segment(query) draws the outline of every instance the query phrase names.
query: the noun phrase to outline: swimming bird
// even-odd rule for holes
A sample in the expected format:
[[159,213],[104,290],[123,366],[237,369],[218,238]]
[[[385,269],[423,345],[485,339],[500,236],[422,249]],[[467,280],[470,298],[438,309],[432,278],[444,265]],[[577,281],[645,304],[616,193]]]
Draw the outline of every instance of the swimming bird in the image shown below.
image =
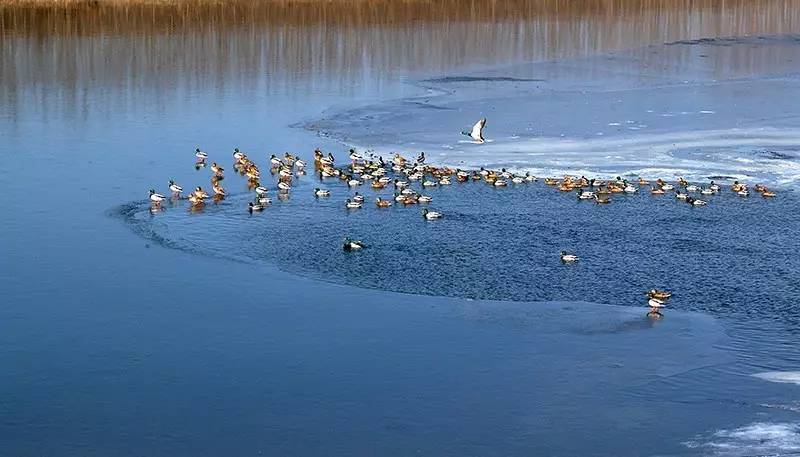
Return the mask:
[[430,211],[426,208],[422,210],[422,212],[423,217],[427,220],[433,220],[442,218],[442,214],[438,212],[434,211]]
[[595,196],[593,192],[589,192],[585,191],[582,189],[578,189],[577,191],[577,195],[579,200],[585,200],[594,199]]
[[471,137],[475,142],[480,143],[486,142],[483,136],[483,131],[485,127],[486,123],[486,118],[483,118],[476,122],[470,131],[462,131],[462,134]]
[[175,183],[174,180],[170,180],[169,183],[169,188],[171,192],[172,192],[174,196],[179,197],[182,192],[183,192],[183,188]]
[[233,154],[234,159],[238,162],[245,158],[245,154],[240,151],[239,148],[235,148]]
[[208,156],[208,154],[202,151],[198,148],[196,148],[195,152],[195,156],[198,160],[199,161],[205,161],[205,160]]
[[257,195],[265,195],[268,193],[268,189],[262,186],[259,186],[255,188],[255,191]]
[[196,197],[202,199],[207,198],[210,196],[202,189],[203,188],[199,186],[194,190],[193,195]]
[[346,208],[351,209],[355,209],[363,207],[361,202],[357,202],[350,199],[347,199],[345,204]]
[[285,192],[291,189],[291,187],[288,183],[284,182],[279,182],[278,185],[277,185],[279,189]]
[[248,211],[251,215],[254,211],[262,211],[264,210],[264,206],[259,203],[249,202],[248,205]]
[[343,247],[343,251],[349,252],[355,250],[359,250],[365,247],[365,245],[362,241],[358,240],[353,240],[349,237],[345,237]]
[[657,290],[659,289],[652,289],[647,292],[648,297],[650,298],[654,298],[662,301],[670,298],[672,294],[670,293],[672,292]]
[[577,255],[567,253],[566,251],[561,251],[560,254],[560,260],[565,263],[569,263],[576,262],[580,259]]
[[213,172],[218,176],[222,176],[224,171],[224,169],[215,162],[212,162],[211,167],[212,172]]
[[419,203],[428,203],[432,201],[432,197],[424,195],[420,195],[417,199]]
[[376,206],[380,208],[384,208],[392,206],[392,201],[390,200],[385,200],[378,197],[376,200]]
[[158,193],[153,189],[150,189],[149,194],[149,198],[151,202],[152,202],[154,206],[160,206],[162,201],[166,199],[164,196]]
[[365,201],[365,197],[357,192],[356,192],[352,200],[356,202],[362,203]]
[[694,198],[689,196],[684,200],[689,204],[690,204],[694,206],[706,206],[708,203],[706,201]]
[[315,188],[314,193],[315,196],[318,197],[328,197],[330,196],[330,192],[331,191],[318,188]]

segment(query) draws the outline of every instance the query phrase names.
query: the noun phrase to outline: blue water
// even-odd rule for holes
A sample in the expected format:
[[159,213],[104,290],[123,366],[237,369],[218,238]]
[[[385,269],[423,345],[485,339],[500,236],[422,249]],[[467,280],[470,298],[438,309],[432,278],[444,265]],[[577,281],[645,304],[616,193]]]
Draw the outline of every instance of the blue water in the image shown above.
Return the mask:
[[[0,455],[615,455],[786,455],[800,450],[797,331],[797,197],[791,179],[797,113],[789,101],[797,86],[789,62],[795,50],[787,45],[726,47],[728,55],[701,65],[698,49],[670,56],[668,73],[692,75],[691,101],[682,102],[680,86],[640,77],[641,104],[623,89],[633,74],[650,72],[634,58],[615,68],[603,47],[581,49],[595,58],[510,52],[508,37],[479,22],[460,23],[450,31],[484,36],[480,55],[459,54],[461,40],[435,41],[443,24],[421,21],[415,26],[388,28],[353,26],[367,40],[317,59],[293,38],[327,41],[320,27],[221,29],[218,33],[3,37],[0,118],[3,212],[0,228]],[[251,217],[244,208],[251,196],[230,165],[232,147],[241,147],[265,169],[268,154],[292,151],[307,159],[316,146],[343,159],[349,142],[338,128],[343,113],[364,113],[349,143],[378,150],[398,148],[411,155],[423,146],[446,145],[465,151],[463,157],[439,147],[429,150],[433,161],[505,165],[508,147],[518,168],[559,168],[519,157],[529,146],[541,156],[563,137],[575,143],[549,158],[570,163],[589,149],[586,171],[639,172],[628,160],[598,160],[623,139],[636,146],[623,152],[636,160],[636,150],[655,148],[657,162],[676,157],[703,179],[721,169],[775,178],[779,196],[772,200],[721,193],[705,208],[691,208],[668,196],[612,196],[613,204],[599,207],[536,182],[497,190],[476,182],[425,191],[445,218],[426,223],[416,207],[345,211],[342,201],[351,191],[338,181],[319,183],[313,174],[300,178],[288,198]],[[536,111],[552,113],[524,137],[528,118],[503,113],[485,150],[462,143],[457,131],[495,97],[508,107],[509,85],[537,81],[484,80],[486,72],[508,75],[508,65],[522,65],[535,74],[544,67],[519,61],[549,58],[579,71],[512,77],[548,80],[548,92],[537,99]],[[226,169],[229,198],[192,213],[182,201],[152,215],[145,200],[150,187],[166,193],[169,178],[188,188],[209,183],[209,169],[194,170],[192,150],[199,145]],[[733,107],[760,94],[782,113],[744,130]],[[415,105],[430,85],[480,85],[475,100],[435,99]],[[676,293],[661,321],[646,318],[644,290],[664,287]],[[646,133],[607,125],[663,112],[687,117],[673,126],[665,120]],[[613,118],[604,110],[595,118],[573,107],[603,107],[614,87],[625,95]],[[349,255],[339,248],[345,234],[365,240],[369,248]],[[580,17],[572,25],[590,24],[618,37],[619,27]],[[581,262],[564,266],[557,258],[563,248],[580,254]],[[661,41],[692,39],[714,30],[705,26]],[[409,57],[407,49],[431,50],[430,41],[452,50]],[[616,44],[641,50],[645,38],[636,33]],[[595,121],[609,128],[607,143],[593,142]],[[330,199],[314,199],[311,190],[318,185],[332,190]],[[452,86],[456,97],[473,98],[475,88]],[[785,174],[764,165],[774,153]],[[676,23],[705,23],[689,12]],[[766,107],[746,106],[748,122]],[[440,115],[415,120],[417,110]],[[746,78],[742,93],[730,80]],[[496,30],[519,30],[512,24],[500,23]],[[794,27],[793,15],[777,29]],[[733,168],[736,159],[754,160]],[[693,163],[708,152],[709,162]]]

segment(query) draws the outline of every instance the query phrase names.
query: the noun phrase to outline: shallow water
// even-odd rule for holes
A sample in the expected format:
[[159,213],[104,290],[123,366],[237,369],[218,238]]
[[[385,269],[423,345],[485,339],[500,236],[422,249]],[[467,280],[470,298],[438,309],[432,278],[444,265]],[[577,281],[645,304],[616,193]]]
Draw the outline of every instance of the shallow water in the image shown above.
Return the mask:
[[[796,453],[798,440],[796,272],[796,60],[800,8],[796,1],[648,2],[474,2],[467,8],[409,2],[242,2],[219,8],[198,3],[176,10],[165,7],[0,8],[0,144],[4,214],[0,228],[0,368],[0,455],[410,455],[742,455]],[[669,197],[619,196],[607,208],[583,203],[539,183],[497,190],[473,183],[432,190],[433,204],[446,218],[427,224],[415,208],[343,210],[344,186],[326,181],[334,195],[328,200],[313,199],[314,176],[302,177],[288,200],[249,217],[242,179],[230,173],[223,183],[234,195],[195,214],[180,203],[152,216],[143,205],[149,187],[164,191],[170,177],[187,188],[208,183],[208,171],[192,168],[192,150],[199,145],[228,169],[232,147],[240,146],[263,165],[268,154],[291,150],[307,158],[315,146],[344,157],[342,139],[363,148],[428,152],[431,161],[533,169],[542,172],[665,174],[745,176],[781,185],[775,200],[719,195],[705,208],[690,208]],[[644,318],[643,290],[658,286],[676,291],[664,320]],[[489,144],[461,144],[458,132],[490,108]],[[344,233],[364,238],[371,246],[353,256],[338,248]],[[556,255],[561,248],[578,251],[582,262],[563,266]],[[703,37],[750,37],[694,42]]]

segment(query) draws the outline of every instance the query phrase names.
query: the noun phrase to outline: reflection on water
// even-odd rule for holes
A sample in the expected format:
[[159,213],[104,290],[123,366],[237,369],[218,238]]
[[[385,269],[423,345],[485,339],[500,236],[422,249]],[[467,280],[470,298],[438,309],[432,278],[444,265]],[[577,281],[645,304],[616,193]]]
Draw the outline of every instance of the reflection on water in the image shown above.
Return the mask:
[[21,90],[36,92],[36,103],[46,103],[53,96],[67,96],[77,104],[89,89],[107,100],[150,87],[162,92],[178,87],[187,92],[202,89],[223,93],[228,90],[308,93],[329,86],[349,95],[367,86],[379,92],[381,85],[404,74],[419,72],[436,74],[471,65],[487,65],[524,60],[552,59],[699,37],[790,33],[800,27],[800,1],[718,1],[618,0],[563,2],[556,0],[471,1],[450,0],[437,2],[352,1],[324,2],[261,1],[257,2],[179,2],[175,5],[145,2],[122,6],[114,2],[69,2],[64,6],[0,6],[0,98],[13,111],[18,104]]

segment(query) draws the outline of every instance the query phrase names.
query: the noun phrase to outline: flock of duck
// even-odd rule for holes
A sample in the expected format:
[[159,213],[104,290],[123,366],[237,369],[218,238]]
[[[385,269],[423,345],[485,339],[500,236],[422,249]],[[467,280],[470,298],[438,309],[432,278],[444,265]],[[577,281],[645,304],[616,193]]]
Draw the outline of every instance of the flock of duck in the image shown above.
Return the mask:
[[[316,149],[314,153],[313,168],[320,181],[339,179],[353,190],[368,185],[376,191],[393,190],[392,198],[375,197],[375,205],[379,208],[386,208],[396,204],[406,206],[432,203],[432,197],[423,193],[427,189],[451,185],[454,180],[459,183],[480,182],[499,188],[539,181],[537,177],[529,173],[519,174],[504,170],[490,170],[483,168],[472,170],[434,166],[427,163],[423,152],[413,160],[396,153],[388,164],[382,157],[371,154],[365,157],[351,148],[346,165],[337,166],[333,155]],[[681,177],[674,185],[660,179],[651,182],[641,178],[632,183],[620,177],[611,180],[589,179],[585,177],[564,176],[563,178],[544,178],[544,183],[563,192],[576,192],[578,200],[590,200],[597,204],[611,204],[611,194],[634,194],[649,186],[649,192],[654,195],[674,194],[675,198],[693,206],[705,206],[709,201],[698,198],[719,194],[723,188],[712,180],[707,186],[693,185]],[[247,180],[247,189],[253,193],[253,199],[247,203],[247,211],[251,213],[263,211],[271,204],[270,189],[262,185],[261,168],[243,152],[236,148],[233,152],[233,169]],[[307,174],[307,163],[287,152],[282,159],[273,154],[269,159],[269,174],[277,176],[276,197],[284,201],[292,190],[295,178]],[[209,198],[218,203],[229,194],[221,184],[225,177],[225,169],[213,161],[209,166],[212,195],[199,186],[186,195],[191,210],[201,210]],[[649,317],[659,317],[671,293],[654,289],[648,292]],[[343,202],[346,210],[356,210],[364,206],[366,199],[364,195],[356,191]],[[162,211],[162,204],[168,197],[150,188],[151,212]],[[359,250],[366,246],[362,241],[345,238],[342,248],[347,252]],[[752,195],[748,185],[737,181],[729,188],[743,198]],[[184,189],[170,179],[169,184],[172,201],[183,200]],[[208,154],[197,148],[195,152],[195,168],[199,170],[207,166]],[[442,218],[443,213],[423,208],[421,212],[423,218],[430,221]],[[776,193],[761,184],[753,186],[756,192],[766,198],[774,197]],[[563,263],[574,263],[580,260],[576,254],[562,251],[559,256]],[[316,187],[313,194],[317,198],[331,198],[331,190]],[[475,136],[482,140],[481,131],[486,120],[481,120],[474,128]],[[414,182],[420,183],[421,191],[411,188]]]

